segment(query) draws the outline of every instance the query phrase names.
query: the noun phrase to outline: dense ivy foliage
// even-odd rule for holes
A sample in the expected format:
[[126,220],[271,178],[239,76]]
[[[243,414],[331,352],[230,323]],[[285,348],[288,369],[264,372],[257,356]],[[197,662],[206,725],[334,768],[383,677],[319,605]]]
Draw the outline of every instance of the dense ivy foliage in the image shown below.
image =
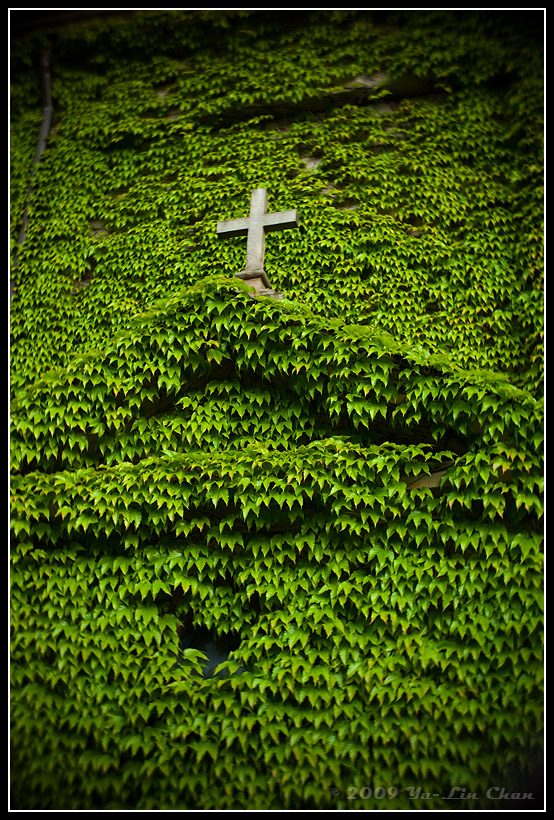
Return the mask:
[[[490,786],[523,791],[541,757],[542,467],[541,275],[542,61],[533,14],[244,13],[143,12],[26,37],[13,47],[12,204],[15,290],[12,306],[12,780],[16,807],[52,809],[255,808],[443,808],[450,788],[465,787],[472,795],[460,808],[491,807]],[[250,190],[267,186],[270,210],[298,209],[302,229],[268,236],[265,269],[284,300],[257,298],[232,274],[243,266],[245,240],[217,240],[216,221],[246,215]],[[25,242],[17,247],[40,122],[40,78],[35,59],[46,42],[51,44],[55,125],[33,177]],[[201,652],[178,647],[179,626],[241,637],[220,678],[201,677]]]

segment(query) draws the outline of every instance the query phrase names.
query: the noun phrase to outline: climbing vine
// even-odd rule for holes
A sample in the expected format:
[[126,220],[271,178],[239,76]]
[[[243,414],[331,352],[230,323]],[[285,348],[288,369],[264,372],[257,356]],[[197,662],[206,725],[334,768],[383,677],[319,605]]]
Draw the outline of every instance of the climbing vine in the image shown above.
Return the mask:
[[[14,250],[25,205],[29,216],[24,243],[17,248],[11,316],[12,458],[12,781],[16,807],[49,809],[444,808],[447,790],[464,783],[473,795],[461,808],[491,808],[490,786],[528,792],[525,779],[541,759],[542,473],[541,65],[533,14],[319,12],[289,14],[242,12],[142,12],[27,36],[13,46],[12,211]],[[301,229],[267,237],[266,271],[283,300],[262,299],[231,274],[243,267],[244,239],[217,240],[216,222],[246,214],[250,190],[267,186],[271,210],[298,209]],[[54,126],[30,187],[34,133],[40,124],[40,86],[34,56],[51,43]],[[218,677],[202,676],[202,651],[179,644],[180,628],[240,637]]]

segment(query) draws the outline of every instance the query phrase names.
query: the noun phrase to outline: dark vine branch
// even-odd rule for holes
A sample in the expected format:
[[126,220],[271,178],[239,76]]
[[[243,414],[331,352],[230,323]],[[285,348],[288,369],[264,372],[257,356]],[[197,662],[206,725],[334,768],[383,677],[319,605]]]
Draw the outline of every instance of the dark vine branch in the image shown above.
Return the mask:
[[[51,129],[53,113],[53,105],[51,85],[51,74],[50,70],[52,50],[50,46],[43,50],[40,63],[41,75],[43,117],[33,164],[33,168],[31,176],[31,181],[29,186],[18,239],[18,248],[22,245],[25,239],[26,231],[28,223],[28,216],[29,202],[32,191],[32,185],[38,163],[42,154],[46,147],[46,142]],[[15,288],[12,279],[10,286],[10,295],[12,298]],[[15,261],[15,266],[17,266],[17,255]]]

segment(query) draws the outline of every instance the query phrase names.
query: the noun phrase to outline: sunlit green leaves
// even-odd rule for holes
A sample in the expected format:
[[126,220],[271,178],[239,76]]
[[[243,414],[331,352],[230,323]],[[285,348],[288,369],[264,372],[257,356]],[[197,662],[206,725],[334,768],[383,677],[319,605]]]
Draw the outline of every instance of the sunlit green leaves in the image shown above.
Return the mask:
[[[322,721],[334,733],[347,712],[364,734],[367,709],[379,722],[378,736],[386,743],[393,728],[383,721],[390,712],[405,721],[403,731],[437,714],[477,726],[490,709],[486,693],[469,708],[459,686],[474,687],[476,668],[516,661],[525,642],[527,666],[541,667],[538,629],[541,613],[540,456],[526,443],[540,432],[540,408],[528,394],[485,372],[467,372],[448,359],[403,347],[391,337],[367,327],[327,322],[288,305],[256,302],[236,292],[234,281],[219,277],[157,305],[97,356],[78,360],[28,389],[14,405],[15,454],[20,453],[17,436],[25,436],[25,464],[43,468],[13,476],[14,566],[13,596],[27,624],[14,646],[42,674],[47,674],[32,639],[38,624],[62,618],[65,638],[39,643],[39,651],[57,656],[56,680],[78,680],[76,705],[95,688],[108,651],[116,694],[103,688],[102,702],[125,706],[129,728],[111,754],[156,752],[172,766],[163,727],[173,710],[196,730],[177,758],[224,767],[227,753],[249,749],[283,768],[308,756]],[[230,669],[244,671],[213,686],[200,677],[203,653],[186,648],[176,669],[176,629],[180,619],[197,615],[200,624],[217,631],[238,630],[244,638]],[[259,723],[264,737],[279,738],[283,729],[300,732],[293,746],[274,754],[252,740],[250,728]],[[521,676],[510,697],[533,701],[536,683]],[[210,350],[221,350],[227,363],[223,372],[207,360]],[[213,713],[235,715],[233,725],[213,723]],[[151,727],[152,697],[165,717]],[[435,427],[458,449],[438,447]],[[149,762],[151,776],[163,776],[165,763]],[[431,682],[436,673],[443,681],[439,703]],[[52,429],[43,430],[40,408],[46,407]],[[72,415],[61,414],[66,395],[75,405]],[[110,770],[103,750],[93,765]],[[268,711],[267,691],[275,708],[284,703],[285,713]],[[25,591],[33,573],[34,602]],[[144,726],[143,744],[138,743],[135,726]],[[248,342],[257,358],[242,356]]]

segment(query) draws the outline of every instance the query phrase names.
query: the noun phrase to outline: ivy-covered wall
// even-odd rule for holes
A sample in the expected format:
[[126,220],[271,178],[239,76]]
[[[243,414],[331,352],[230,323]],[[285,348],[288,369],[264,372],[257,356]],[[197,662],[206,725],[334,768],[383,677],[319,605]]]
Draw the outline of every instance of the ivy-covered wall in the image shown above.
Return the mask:
[[[11,673],[13,806],[26,809],[376,809],[537,807],[536,774],[542,767],[542,84],[542,15],[530,12],[171,12],[142,12],[30,33],[12,42],[12,454]],[[266,272],[284,300],[257,297],[234,275],[244,265],[245,239],[217,239],[216,221],[245,216],[252,188],[267,187],[270,211],[297,209],[301,228],[267,235]],[[53,125],[38,164],[33,163],[42,116],[40,57],[50,46]],[[216,675],[207,674],[203,649],[186,638],[201,632],[233,650]]]

